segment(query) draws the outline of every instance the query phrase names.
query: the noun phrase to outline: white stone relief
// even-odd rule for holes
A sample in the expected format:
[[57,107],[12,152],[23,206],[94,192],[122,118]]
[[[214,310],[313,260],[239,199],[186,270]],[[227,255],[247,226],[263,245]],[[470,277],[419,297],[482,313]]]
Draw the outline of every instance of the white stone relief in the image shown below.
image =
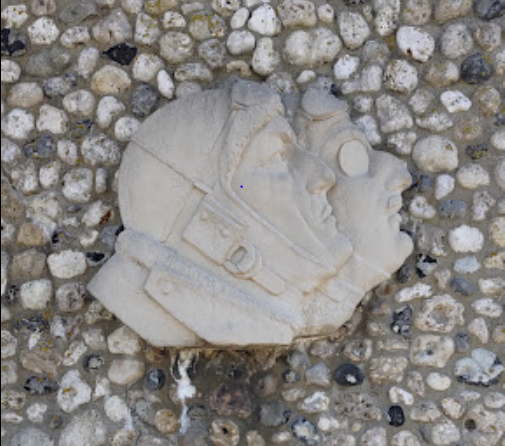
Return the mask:
[[126,324],[154,346],[184,347],[206,345],[241,347],[251,345],[288,345],[297,337],[331,334],[349,319],[366,292],[390,276],[412,251],[412,241],[400,228],[401,193],[411,182],[405,163],[391,155],[373,150],[361,131],[350,121],[346,104],[322,90],[311,89],[301,97],[293,96],[283,103],[279,94],[265,85],[238,81],[232,88],[205,91],[172,102],[147,119],[133,137],[123,157],[119,177],[119,205],[125,229],[118,237],[115,253],[89,284],[90,292]]

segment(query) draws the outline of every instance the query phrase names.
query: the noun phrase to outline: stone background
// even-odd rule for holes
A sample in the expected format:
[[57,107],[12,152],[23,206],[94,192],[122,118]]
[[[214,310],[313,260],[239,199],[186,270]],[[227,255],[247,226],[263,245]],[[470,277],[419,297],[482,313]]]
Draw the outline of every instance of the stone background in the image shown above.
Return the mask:
[[[295,0],[263,2],[256,0],[35,0],[1,1],[2,139],[1,370],[2,444],[15,446],[78,446],[259,445],[410,446],[428,445],[481,446],[505,445],[504,341],[505,264],[505,111],[503,99],[505,85],[504,0]],[[350,101],[353,116],[377,149],[390,151],[407,160],[415,181],[404,195],[403,224],[417,242],[415,252],[393,278],[369,294],[351,322],[331,339],[304,341],[287,350],[171,352],[153,349],[110,315],[84,291],[86,283],[110,255],[121,223],[116,200],[115,173],[130,135],[147,116],[171,99],[217,85],[232,76],[263,80],[281,91],[304,90],[315,82]]]

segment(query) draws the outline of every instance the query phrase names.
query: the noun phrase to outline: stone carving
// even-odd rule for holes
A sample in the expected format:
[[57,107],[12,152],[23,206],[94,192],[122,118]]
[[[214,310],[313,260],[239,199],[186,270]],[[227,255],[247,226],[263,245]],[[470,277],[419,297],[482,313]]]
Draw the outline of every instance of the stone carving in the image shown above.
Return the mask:
[[303,95],[284,98],[267,86],[249,82],[237,82],[231,88],[206,91],[171,102],[145,121],[125,151],[119,174],[119,205],[125,229],[118,237],[115,253],[89,284],[91,293],[126,324],[153,345],[181,347],[208,345],[230,346],[290,344],[296,337],[330,334],[347,321],[366,292],[390,276],[413,250],[410,238],[399,230],[401,193],[411,182],[405,163],[388,154],[372,150],[363,133],[350,122],[346,104],[322,90],[312,89]]

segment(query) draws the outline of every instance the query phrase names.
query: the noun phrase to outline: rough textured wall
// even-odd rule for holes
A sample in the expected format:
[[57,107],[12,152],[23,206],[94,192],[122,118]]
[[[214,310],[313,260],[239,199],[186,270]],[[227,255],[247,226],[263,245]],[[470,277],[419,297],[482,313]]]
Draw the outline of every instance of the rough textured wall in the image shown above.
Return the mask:
[[[505,261],[505,114],[503,101],[505,69],[503,0],[289,0],[264,4],[256,0],[179,1],[175,0],[35,0],[25,1],[2,1],[2,143],[2,327],[1,368],[2,444],[26,446],[118,446],[213,445],[458,446],[505,445],[504,341]],[[302,90],[317,82],[349,101],[354,118],[376,147],[399,155],[409,163],[415,182],[404,195],[403,224],[417,242],[415,252],[393,278],[370,294],[350,324],[330,339],[303,342],[287,351],[211,352],[168,352],[150,348],[88,296],[84,286],[110,254],[122,223],[117,211],[115,173],[130,135],[146,117],[169,100],[221,83],[232,75],[265,81],[281,91]]]

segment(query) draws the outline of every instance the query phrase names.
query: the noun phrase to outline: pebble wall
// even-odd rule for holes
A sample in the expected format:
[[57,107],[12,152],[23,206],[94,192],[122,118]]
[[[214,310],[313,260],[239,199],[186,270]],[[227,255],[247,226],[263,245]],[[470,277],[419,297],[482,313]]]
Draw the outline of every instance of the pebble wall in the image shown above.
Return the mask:
[[[1,374],[2,444],[9,446],[200,446],[320,445],[325,446],[505,446],[505,438],[505,112],[504,0],[200,0],[1,0],[1,66],[2,165],[1,204]],[[412,187],[404,194],[403,225],[415,240],[415,251],[393,278],[369,294],[351,322],[331,338],[300,342],[289,349],[238,351],[164,351],[150,347],[113,317],[86,292],[86,284],[111,253],[122,223],[117,208],[116,171],[130,136],[145,118],[169,101],[221,83],[232,76],[264,81],[280,91],[304,90],[316,83],[350,102],[353,118],[376,148],[392,152],[407,161],[413,177]]]

